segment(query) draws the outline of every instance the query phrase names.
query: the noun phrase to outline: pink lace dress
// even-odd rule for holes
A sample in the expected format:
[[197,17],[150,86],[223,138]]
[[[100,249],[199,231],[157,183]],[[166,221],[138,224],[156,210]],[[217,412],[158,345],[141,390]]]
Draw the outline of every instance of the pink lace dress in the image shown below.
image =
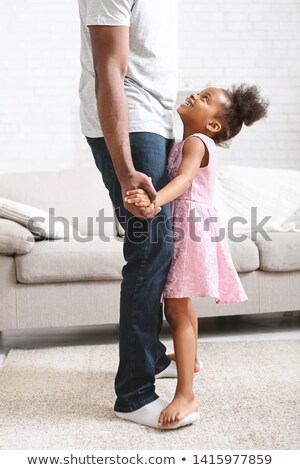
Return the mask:
[[[171,202],[171,209],[173,229],[174,249],[169,271],[161,298],[161,303],[164,298],[201,297],[214,297],[217,303],[238,303],[248,299],[233,263],[228,243],[226,237],[218,241],[213,240],[219,236],[219,228],[222,224],[217,210],[213,205],[214,188],[217,169],[217,148],[214,142],[210,137],[199,133],[194,135],[200,138],[207,147],[209,154],[209,161],[207,166],[199,169],[196,176],[187,191]],[[183,140],[173,146],[170,153],[168,163],[168,172],[170,180],[176,176],[182,158]]]

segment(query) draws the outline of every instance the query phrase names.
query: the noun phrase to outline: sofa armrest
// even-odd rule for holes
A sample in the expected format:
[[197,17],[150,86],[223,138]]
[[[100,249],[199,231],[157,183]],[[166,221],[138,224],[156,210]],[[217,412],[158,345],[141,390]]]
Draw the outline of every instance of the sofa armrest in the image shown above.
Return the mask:
[[0,331],[18,328],[17,311],[17,303],[16,286],[17,282],[16,277],[15,256],[0,255]]

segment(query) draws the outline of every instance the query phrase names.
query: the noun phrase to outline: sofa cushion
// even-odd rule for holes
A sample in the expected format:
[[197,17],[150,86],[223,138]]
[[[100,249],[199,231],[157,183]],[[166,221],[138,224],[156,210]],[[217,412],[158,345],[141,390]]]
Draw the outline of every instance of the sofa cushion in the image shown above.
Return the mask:
[[[300,193],[300,171],[292,169],[274,168],[267,168],[224,164],[219,169],[217,173],[216,183],[214,197],[214,205],[218,208],[224,227],[227,227],[230,220],[237,216],[241,217],[245,220],[233,224],[233,230],[235,234],[245,233],[250,235],[253,228],[254,220],[260,221],[264,220],[264,230],[269,231],[286,229],[292,230],[293,223],[286,224],[286,219],[291,216],[299,209]],[[272,218],[265,220],[263,219],[269,216]]]
[[[104,234],[108,236],[116,233],[113,207],[107,190],[103,182],[101,174],[95,165],[84,167],[78,167],[56,171],[47,171],[25,172],[8,173],[0,175],[0,197],[17,201],[43,210],[48,212],[50,208],[54,208],[54,213],[55,217],[63,217],[67,219],[70,224],[82,234]],[[102,213],[98,211],[103,211],[106,219],[104,223]],[[95,219],[100,216],[100,221]]]
[[259,250],[260,262],[260,269],[264,271],[275,271],[279,272],[300,270],[300,232],[273,232],[266,232],[271,239],[272,240],[265,240],[259,232],[255,242]]
[[236,269],[238,273],[244,272],[248,272],[253,271],[259,268],[259,254],[258,249],[254,242],[248,237],[245,238],[245,240],[240,241],[237,239],[241,236],[236,236],[236,240],[232,240],[228,237],[226,237],[230,250],[233,262]]
[[[18,283],[37,283],[83,281],[88,281],[114,279],[122,279],[122,268],[125,263],[123,256],[123,238],[119,237],[109,237],[109,242],[94,236],[91,240],[86,242],[73,239],[68,241],[62,240],[47,240],[36,242],[33,250],[25,256],[16,256],[16,270]],[[248,238],[240,243],[228,241],[234,264],[238,272],[247,272],[252,271],[258,268],[258,250],[255,244]]]
[[98,237],[94,236],[91,241],[81,242],[71,239],[69,241],[61,240],[46,240],[36,242],[33,250],[25,256],[16,256],[16,265],[17,281],[21,283],[39,283],[79,281],[89,281],[113,279],[122,279],[121,269],[125,263],[123,256],[123,239],[118,237],[109,237],[109,241],[104,241]]
[[18,223],[4,218],[0,218],[0,253],[5,254],[24,254],[30,252],[34,246],[35,242],[34,238],[30,231],[26,228]]
[[75,229],[66,221],[52,219],[51,214],[40,209],[12,200],[0,197],[0,216],[9,220],[14,221],[24,226],[38,239],[59,238],[72,238]]

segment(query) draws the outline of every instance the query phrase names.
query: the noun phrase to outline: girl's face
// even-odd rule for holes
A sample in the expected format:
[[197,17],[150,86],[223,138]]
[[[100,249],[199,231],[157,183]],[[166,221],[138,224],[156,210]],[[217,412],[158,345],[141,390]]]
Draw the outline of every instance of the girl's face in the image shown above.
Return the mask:
[[206,132],[210,133],[219,132],[222,126],[219,120],[213,117],[228,103],[228,99],[226,96],[224,91],[220,88],[209,87],[197,94],[191,94],[185,101],[185,103],[181,104],[177,109],[184,126],[190,129],[194,132]]

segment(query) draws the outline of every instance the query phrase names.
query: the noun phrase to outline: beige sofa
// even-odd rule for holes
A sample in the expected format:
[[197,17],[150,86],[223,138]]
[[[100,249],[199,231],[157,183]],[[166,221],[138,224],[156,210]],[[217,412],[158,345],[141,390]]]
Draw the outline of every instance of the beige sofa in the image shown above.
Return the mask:
[[[64,216],[74,225],[73,217],[78,217],[78,227],[82,236],[90,235],[90,240],[80,243],[74,239],[30,241],[30,232],[19,224],[5,219],[0,219],[0,330],[106,324],[118,323],[119,317],[119,297],[122,267],[124,263],[122,250],[123,238],[117,235],[118,225],[114,217],[113,209],[101,176],[95,165],[52,172],[13,173],[0,175],[0,197],[14,200],[46,210],[54,206],[56,216]],[[265,241],[261,235],[255,243],[249,237],[242,243],[229,242],[234,263],[249,299],[239,304],[216,305],[214,298],[194,298],[199,317],[300,310],[300,234],[293,232],[270,232],[272,241]],[[101,229],[95,221],[101,209],[111,220]],[[23,243],[20,255],[19,238]],[[86,224],[89,216],[91,225]]]

